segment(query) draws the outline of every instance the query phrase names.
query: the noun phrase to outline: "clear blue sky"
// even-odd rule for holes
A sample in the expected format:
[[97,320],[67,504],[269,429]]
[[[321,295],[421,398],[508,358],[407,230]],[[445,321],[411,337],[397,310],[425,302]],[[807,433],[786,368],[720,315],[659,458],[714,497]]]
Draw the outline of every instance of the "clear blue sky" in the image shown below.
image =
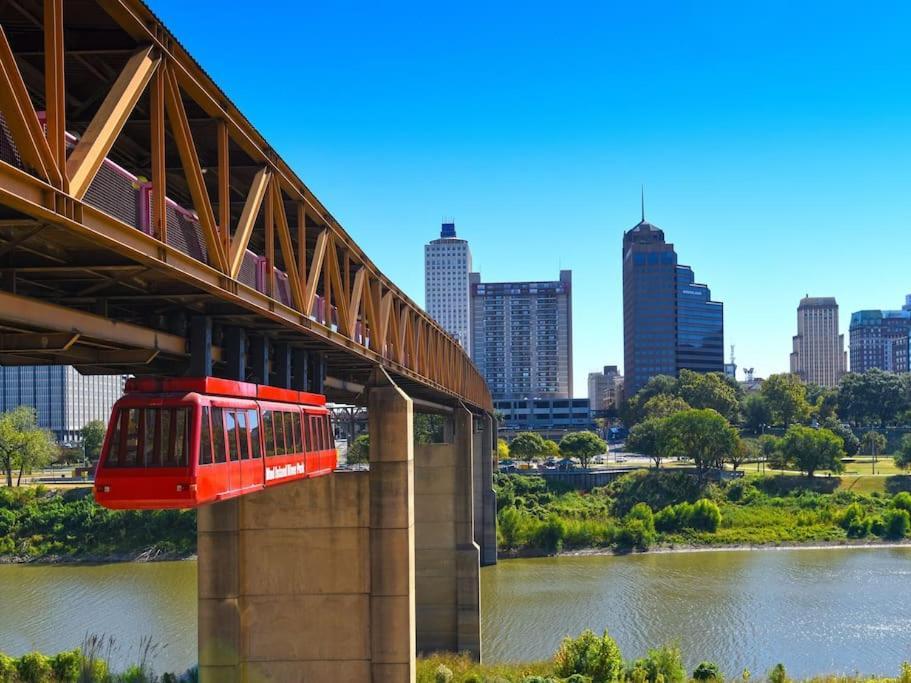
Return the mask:
[[687,2],[561,3],[316,3],[226,3],[152,0],[152,7],[387,275],[423,304],[423,243],[436,236],[442,216],[455,218],[459,235],[470,240],[476,266],[487,280],[556,279],[560,267],[574,270],[574,375],[576,396],[585,396],[587,372],[622,361],[621,236],[639,220],[639,184],[646,185],[647,215],[675,244],[680,257],[725,305],[725,344],[736,344],[737,363],[762,375],[786,369],[801,296],[837,296],[845,339],[851,310],[900,307],[911,288],[911,40],[911,5],[904,3]]

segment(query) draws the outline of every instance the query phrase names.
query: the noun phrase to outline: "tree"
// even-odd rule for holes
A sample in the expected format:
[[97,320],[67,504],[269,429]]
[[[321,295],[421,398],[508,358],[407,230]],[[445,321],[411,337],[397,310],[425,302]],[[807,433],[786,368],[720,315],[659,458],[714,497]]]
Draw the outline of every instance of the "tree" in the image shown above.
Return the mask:
[[691,407],[688,403],[678,396],[666,394],[657,394],[648,400],[644,407],[644,416],[646,420],[663,418]]
[[911,465],[911,434],[905,434],[901,440],[899,450],[894,456],[895,466],[903,470],[907,470]]
[[440,443],[444,441],[443,435],[445,419],[442,415],[427,413],[421,413],[415,412],[413,420],[413,431],[414,443],[419,444]]
[[105,423],[99,420],[92,420],[85,425],[81,431],[82,442],[86,458],[92,461],[97,460],[100,454],[105,434]]
[[347,460],[348,464],[357,464],[369,462],[369,442],[370,444],[369,434],[365,433],[357,436],[349,448],[347,454]]
[[497,459],[501,461],[509,459],[510,455],[509,447],[507,443],[504,439],[497,439]]
[[545,447],[543,438],[539,434],[532,432],[519,432],[509,445],[510,454],[529,463],[532,459],[545,453]]
[[842,439],[829,430],[823,428],[815,429],[800,425],[792,425],[786,433],[781,442],[781,450],[786,460],[795,465],[802,471],[806,472],[809,477],[813,477],[816,470],[825,469],[835,472],[841,472],[843,468],[842,460],[845,456]]
[[674,456],[692,458],[702,478],[710,467],[720,468],[735,447],[739,437],[735,429],[714,409],[690,409],[665,418],[662,450],[665,457]]
[[754,434],[760,434],[772,423],[772,414],[767,400],[759,393],[751,393],[745,397],[741,405],[741,410],[743,417],[744,428]]
[[561,453],[560,448],[556,442],[547,438],[544,442],[544,454],[548,457],[552,457],[556,458],[560,457]]
[[626,444],[627,450],[650,457],[655,463],[656,470],[658,469],[664,456],[662,451],[663,441],[663,429],[665,422],[665,418],[650,418],[634,426],[627,437]]
[[711,408],[729,420],[736,419],[739,408],[739,400],[737,392],[724,379],[722,373],[699,373],[686,369],[681,369],[677,385],[677,395],[693,408],[702,409]]
[[767,402],[775,424],[781,424],[786,428],[794,422],[803,422],[809,417],[810,408],[806,400],[806,389],[796,374],[776,374],[769,377],[762,385],[760,392]]
[[726,459],[732,466],[732,470],[736,472],[740,465],[749,460],[755,460],[757,456],[757,447],[753,446],[751,442],[748,442],[738,437],[733,448],[728,455]]
[[675,395],[677,388],[677,379],[668,375],[655,375],[633,396],[624,401],[620,409],[620,415],[625,425],[630,428],[645,418],[644,406],[651,398],[659,394]]
[[7,486],[12,486],[12,477],[14,469],[18,469],[17,487],[21,482],[23,473],[42,466],[50,461],[57,447],[50,432],[38,427],[36,411],[32,407],[21,406],[0,415],[0,464],[6,474]]
[[760,437],[758,443],[763,462],[772,464],[773,468],[777,464],[783,467],[784,463],[781,454],[781,438],[767,434]]
[[899,375],[874,368],[864,373],[850,373],[844,376],[839,386],[838,399],[839,412],[846,419],[856,426],[877,422],[882,427],[895,420],[898,414],[908,408],[907,384]]
[[875,474],[877,455],[881,454],[886,447],[887,443],[886,437],[882,434],[876,431],[870,430],[863,434],[861,441],[863,451],[872,456],[872,466],[873,474]]
[[851,429],[846,425],[840,422],[835,416],[825,418],[821,421],[820,426],[829,430],[841,437],[844,443],[844,449],[847,456],[852,456],[858,453],[860,448],[860,442]]
[[559,447],[560,452],[569,457],[574,457],[579,459],[583,468],[587,468],[591,457],[607,452],[607,445],[604,440],[594,433],[589,431],[581,431],[567,434],[561,440]]

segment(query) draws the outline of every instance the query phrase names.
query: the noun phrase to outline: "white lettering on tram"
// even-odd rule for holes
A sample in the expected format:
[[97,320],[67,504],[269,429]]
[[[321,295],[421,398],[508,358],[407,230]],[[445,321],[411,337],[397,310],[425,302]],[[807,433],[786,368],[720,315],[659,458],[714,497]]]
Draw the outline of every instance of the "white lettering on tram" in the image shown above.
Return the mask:
[[299,462],[285,465],[270,467],[266,467],[265,474],[266,481],[273,481],[273,480],[306,473],[305,462]]

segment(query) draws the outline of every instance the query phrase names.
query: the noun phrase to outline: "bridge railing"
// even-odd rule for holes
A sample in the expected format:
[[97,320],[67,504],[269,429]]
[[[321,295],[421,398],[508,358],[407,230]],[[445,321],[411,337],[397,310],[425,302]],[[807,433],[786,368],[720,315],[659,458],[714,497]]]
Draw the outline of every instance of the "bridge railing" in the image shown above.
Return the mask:
[[[121,253],[137,256],[236,303],[382,363],[415,380],[489,410],[492,406],[485,382],[458,343],[375,267],[354,241],[145,6],[136,0],[99,0],[98,4],[136,45],[91,120],[67,125],[63,0],[46,0],[39,21],[43,30],[46,72],[42,83],[25,82],[2,25],[0,37],[0,201],[43,221],[49,218]],[[132,136],[131,148],[143,147],[141,155],[121,153],[120,139],[129,118],[140,115],[149,122],[146,143]],[[44,111],[37,111],[29,93],[44,88]],[[199,144],[201,126],[216,133]],[[169,141],[176,147],[178,162],[165,152]],[[147,158],[131,168],[123,159]]]

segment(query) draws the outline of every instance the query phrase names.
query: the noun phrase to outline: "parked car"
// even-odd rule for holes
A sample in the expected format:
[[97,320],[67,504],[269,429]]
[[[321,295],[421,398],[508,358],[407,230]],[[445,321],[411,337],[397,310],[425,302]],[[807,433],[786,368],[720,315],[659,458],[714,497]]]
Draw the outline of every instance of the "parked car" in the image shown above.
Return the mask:
[[605,456],[603,455],[597,455],[592,459],[592,463],[597,465],[601,465],[605,463],[606,461]]

